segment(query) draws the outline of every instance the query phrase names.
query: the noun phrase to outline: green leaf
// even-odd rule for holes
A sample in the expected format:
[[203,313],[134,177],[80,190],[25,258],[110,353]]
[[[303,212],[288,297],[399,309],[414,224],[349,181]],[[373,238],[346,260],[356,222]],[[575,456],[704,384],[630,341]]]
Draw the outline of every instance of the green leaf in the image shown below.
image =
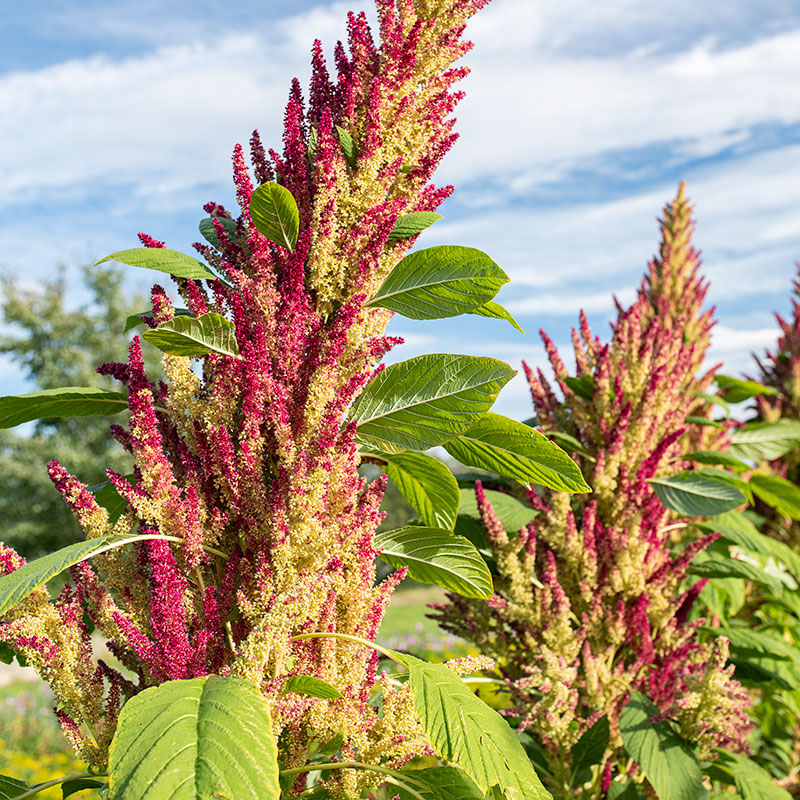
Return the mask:
[[719,578],[739,578],[752,581],[765,586],[778,595],[781,591],[781,582],[776,578],[758,567],[743,560],[735,558],[724,558],[718,557],[700,561],[693,561],[687,570],[691,574],[712,579]]
[[235,239],[237,232],[237,224],[234,220],[224,217],[209,217],[200,221],[198,227],[201,234],[211,245],[218,249],[220,245],[219,238],[216,231],[213,220],[216,219],[224,228],[229,239]]
[[109,535],[72,544],[55,552],[29,562],[13,572],[0,577],[0,617],[17,605],[38,588],[54,577],[75,564],[117,547],[140,540],[164,538],[158,534],[138,534],[121,536]]
[[491,573],[473,544],[462,537],[453,535],[449,530],[423,527],[409,526],[398,529],[376,533],[375,538],[375,548],[380,551],[379,556],[383,561],[397,568],[408,567],[408,575],[419,582],[434,584],[466,597],[479,598],[490,598],[493,593]]
[[187,680],[170,681],[137,694],[123,706],[109,753],[109,779],[111,800],[140,800],[145,797],[179,800],[206,800],[220,795],[231,800],[276,800],[280,796],[276,743],[273,736],[269,710],[264,697],[252,683],[241,679],[211,675]]
[[727,467],[738,473],[748,471],[752,469],[750,465],[726,453],[722,453],[715,451],[696,451],[686,455],[685,458],[706,465]]
[[[109,519],[112,524],[117,521],[124,512],[127,504],[109,481],[93,486],[87,488],[94,495],[97,503],[108,511],[109,515]],[[126,478],[129,482],[134,479],[134,475],[127,475]]]
[[455,316],[473,311],[492,299],[503,284],[509,280],[507,275],[488,255],[477,249],[461,246],[441,245],[410,253],[396,265],[373,297],[364,305],[387,308],[411,319],[437,319]]
[[702,775],[695,753],[688,743],[682,739],[666,720],[654,723],[650,720],[661,712],[659,708],[640,692],[633,691],[629,702],[622,710],[620,716],[620,731],[626,752],[639,766],[659,798],[666,800],[696,800],[702,784]]
[[417,235],[432,225],[438,220],[444,217],[438,213],[427,211],[409,212],[399,217],[388,237],[388,241],[395,241],[407,239]]
[[644,787],[631,782],[624,784],[612,781],[607,794],[608,800],[645,800]]
[[753,495],[748,482],[743,479],[729,470],[718,467],[704,467],[691,471],[691,474],[697,476],[711,479],[733,487],[737,489],[746,497],[750,503],[753,499]]
[[608,717],[604,714],[589,728],[582,735],[571,750],[573,767],[573,771],[577,771],[581,768],[601,763],[610,739],[610,727]]
[[390,454],[411,450],[424,450],[443,443],[466,430],[488,411],[500,390],[516,373],[509,365],[494,359],[464,355],[433,354],[421,356],[389,366],[370,382],[352,407],[352,416],[358,422],[357,433],[359,440],[370,447]]
[[359,152],[356,144],[351,135],[344,129],[336,125],[337,136],[346,162],[351,169],[355,169],[357,164],[357,160]]
[[573,393],[584,400],[591,401],[594,395],[594,379],[592,375],[583,375],[585,376],[574,377],[570,376],[563,378],[564,383],[571,389]]
[[690,415],[685,417],[685,423],[690,424],[694,424],[700,426],[712,427],[723,430],[726,430],[726,426],[719,422],[700,416]]
[[491,300],[479,307],[468,312],[468,313],[485,317],[501,319],[505,320],[524,335],[524,331],[508,310],[501,305]]
[[751,478],[749,483],[756,495],[764,502],[775,509],[781,514],[800,521],[800,488],[795,484],[777,476],[767,475],[756,473]]
[[0,775],[0,800],[9,800],[22,794],[28,790],[27,784],[17,779],[4,775]]
[[66,798],[78,792],[88,789],[98,789],[108,784],[104,782],[89,778],[78,779],[67,781],[61,784],[62,794],[62,800],[66,800]]
[[153,329],[143,332],[142,338],[164,352],[175,355],[190,357],[198,357],[210,354],[216,354],[241,359],[235,333],[234,323],[226,318],[214,312],[209,312],[198,317],[186,316],[177,316]]
[[548,431],[544,434],[549,438],[554,441],[563,449],[569,453],[573,452],[582,455],[588,455],[587,451],[583,445],[576,437],[564,432],[558,431]]
[[[140,318],[153,319],[153,314],[152,309],[137,314],[133,314],[127,317],[126,324],[123,333],[125,333],[143,324],[142,319]],[[174,309],[175,316],[194,316],[188,309],[180,308]]]
[[764,655],[775,661],[800,662],[800,649],[788,643],[783,637],[781,631],[759,630],[742,627],[708,627],[701,628],[707,634],[716,637],[724,637],[729,640],[732,651],[736,651],[737,655],[749,656],[755,654]]
[[386,465],[386,473],[403,496],[416,511],[425,525],[434,528],[454,529],[460,496],[458,484],[450,469],[436,458],[420,453],[413,452],[394,454],[366,451],[364,455],[371,455],[382,459]]
[[445,759],[461,767],[484,792],[494,786],[499,786],[507,800],[552,800],[551,796],[542,785],[517,737],[504,719],[481,700],[450,670],[442,664],[432,664],[404,655],[404,659],[409,663],[409,681],[414,699],[414,708],[425,732],[438,754]]
[[[463,770],[453,767],[444,766],[424,769],[412,769],[401,771],[402,779],[408,782],[417,793],[427,800],[485,800],[485,795],[467,775]],[[392,792],[397,791],[401,800],[418,800],[412,794],[400,786],[393,785]]]
[[780,458],[800,443],[800,421],[788,419],[782,419],[775,423],[759,422],[751,422],[735,430],[730,437],[731,444],[727,452],[734,457],[755,461],[772,460]]
[[113,260],[127,265],[157,270],[181,278],[200,280],[215,280],[219,277],[200,261],[191,256],[165,248],[136,248],[116,252],[96,262],[96,265]]
[[792,795],[787,791],[775,783],[770,774],[749,758],[741,754],[726,752],[719,752],[718,761],[732,771],[737,790],[744,800],[791,800]]
[[753,397],[762,396],[775,396],[779,392],[773,387],[769,387],[752,380],[743,380],[727,375],[719,374],[715,376],[715,381],[725,401],[729,403],[738,403]]
[[447,452],[464,464],[485,469],[527,484],[535,483],[559,491],[573,493],[588,492],[592,490],[585,481],[579,468],[561,448],[540,432],[524,424],[500,415],[488,413],[467,431],[444,445]]
[[274,182],[266,182],[258,187],[252,194],[250,202],[250,212],[253,223],[258,231],[269,240],[290,251],[294,249],[299,233],[299,211],[295,200],[291,193],[284,187]]
[[343,696],[339,690],[325,680],[312,676],[300,675],[296,675],[288,678],[285,683],[283,693],[292,692],[323,699],[337,699]]
[[685,516],[708,516],[731,510],[747,501],[745,495],[736,488],[708,478],[694,475],[690,472],[684,471],[674,476],[648,479],[648,481],[665,507]]
[[[527,526],[538,514],[536,510],[508,494],[499,491],[485,489],[484,492],[496,515],[507,532],[515,534],[522,528]],[[474,488],[461,490],[458,511],[458,515],[465,515],[480,520],[480,515]]]
[[92,387],[62,387],[21,395],[0,397],[0,428],[10,428],[36,419],[93,416],[104,416],[116,414],[128,408],[128,394]]

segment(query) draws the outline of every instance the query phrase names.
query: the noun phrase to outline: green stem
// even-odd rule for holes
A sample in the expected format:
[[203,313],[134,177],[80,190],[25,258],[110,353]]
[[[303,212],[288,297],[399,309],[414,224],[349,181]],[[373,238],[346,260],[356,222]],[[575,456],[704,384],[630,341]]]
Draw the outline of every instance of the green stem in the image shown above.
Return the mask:
[[408,664],[403,661],[395,654],[391,651],[371,641],[355,636],[341,633],[325,632],[313,632],[315,633],[302,634],[292,637],[291,641],[299,641],[317,638],[332,638],[357,643],[375,650],[406,669],[408,668]]
[[345,761],[343,762],[332,762],[320,764],[307,764],[303,766],[279,771],[281,777],[297,775],[304,772],[340,769],[359,769],[378,773],[386,777],[386,781],[402,787],[419,800],[425,799],[411,787],[415,786],[424,789],[429,788],[419,780],[415,780],[409,774],[376,765],[353,761]]
[[46,782],[38,785],[28,790],[20,795],[15,796],[15,800],[24,800],[37,794],[46,789],[68,781],[86,778],[92,778],[107,777],[107,773],[98,773],[82,772],[80,773],[75,773]]

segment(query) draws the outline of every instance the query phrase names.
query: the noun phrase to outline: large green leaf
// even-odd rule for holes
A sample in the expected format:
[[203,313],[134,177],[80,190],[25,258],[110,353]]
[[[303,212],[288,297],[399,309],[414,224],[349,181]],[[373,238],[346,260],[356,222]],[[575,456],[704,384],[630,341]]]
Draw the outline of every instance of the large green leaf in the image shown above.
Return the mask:
[[697,800],[702,783],[702,775],[695,753],[689,744],[679,736],[667,721],[651,722],[652,718],[660,714],[660,709],[641,693],[633,690],[629,701],[620,714],[620,731],[626,752],[639,766],[660,799],[667,800]]
[[237,233],[237,224],[234,220],[223,217],[209,217],[200,221],[198,227],[201,234],[206,240],[216,248],[219,248],[219,240],[214,223],[214,218],[221,224],[230,239],[234,239]]
[[403,655],[409,664],[409,681],[413,695],[415,711],[427,736],[440,756],[462,768],[484,792],[497,785],[508,800],[552,800],[551,796],[542,785],[517,737],[504,719],[475,695],[446,665],[428,663]]
[[458,484],[450,469],[436,458],[420,453],[411,452],[395,454],[367,451],[364,454],[376,457],[384,461],[387,474],[403,496],[416,511],[425,525],[434,528],[453,529],[458,511],[460,494]]
[[779,458],[800,444],[800,421],[788,419],[782,419],[774,423],[760,422],[751,422],[733,432],[730,439],[731,444],[727,452],[734,457],[755,461],[772,460]]
[[434,584],[466,597],[489,598],[493,593],[492,578],[485,562],[471,542],[444,529],[410,526],[380,533],[375,534],[375,547],[380,551],[379,558],[397,568],[408,567],[408,575],[419,582]]
[[773,396],[778,394],[778,390],[773,387],[769,387],[755,381],[749,380],[744,380],[727,375],[717,374],[714,379],[725,401],[729,403],[738,403],[756,396]]
[[76,793],[89,789],[100,789],[108,784],[92,778],[79,778],[67,781],[61,784],[62,796],[62,800],[64,800]]
[[686,455],[685,458],[706,465],[727,467],[738,473],[748,471],[752,469],[751,465],[727,453],[722,453],[715,451],[696,451]]
[[214,312],[209,312],[198,317],[186,316],[177,316],[153,329],[143,332],[142,338],[164,352],[179,356],[194,357],[215,354],[237,358],[241,358],[236,340],[234,323],[226,318]]
[[739,489],[708,477],[697,476],[687,470],[674,476],[653,478],[648,481],[665,507],[679,514],[687,516],[705,516],[719,514],[729,511],[746,502],[746,497]]
[[170,681],[137,694],[123,706],[109,753],[110,800],[141,800],[145,798],[177,800],[209,800],[213,797],[224,797],[230,800],[277,800],[280,794],[276,745],[266,700],[254,684],[241,679],[211,675],[187,680]]
[[527,484],[536,483],[558,491],[574,493],[591,491],[577,465],[560,447],[538,431],[524,424],[494,413],[488,413],[466,432],[444,444],[446,451],[464,464],[488,470],[504,476],[513,478]]
[[438,213],[427,211],[409,212],[399,217],[388,237],[388,241],[395,241],[407,239],[417,235],[432,225],[438,220],[444,217]]
[[92,387],[65,387],[44,390],[24,395],[0,397],[0,428],[10,428],[36,419],[112,415],[127,409],[128,405],[128,394]]
[[0,800],[10,800],[22,794],[28,790],[28,785],[17,779],[4,775],[0,775]]
[[21,602],[37,588],[73,565],[112,549],[139,540],[164,538],[157,534],[138,534],[121,536],[109,535],[72,544],[55,552],[29,562],[13,572],[0,577],[0,617]]
[[341,692],[335,687],[328,682],[317,677],[304,675],[296,675],[288,678],[283,689],[284,693],[290,692],[302,694],[316,698],[327,699],[335,699],[343,697]]
[[[427,800],[485,800],[484,794],[463,770],[454,767],[444,766],[424,769],[411,769],[403,771],[401,780],[411,786],[415,792]],[[397,791],[401,800],[419,800],[402,786],[395,784],[391,792]]]
[[[536,510],[508,494],[498,491],[485,489],[484,492],[491,505],[494,512],[507,532],[516,534],[522,528],[527,526],[538,514]],[[458,510],[458,515],[465,515],[475,519],[480,519],[474,488],[461,489]]]
[[481,306],[470,311],[468,313],[491,318],[502,319],[506,321],[523,334],[524,331],[519,324],[507,309],[492,300],[490,300]]
[[97,261],[96,265],[112,260],[128,265],[161,271],[172,275],[176,277],[199,280],[215,280],[219,277],[200,261],[191,256],[165,248],[136,248],[117,252]]
[[704,632],[713,637],[726,637],[730,643],[731,651],[741,655],[748,656],[755,654],[767,656],[774,660],[800,663],[800,649],[788,643],[779,630],[759,630],[743,627],[713,627],[709,626],[701,628]]
[[289,250],[293,250],[299,234],[299,211],[295,200],[291,193],[285,187],[273,182],[268,182],[261,185],[253,192],[250,202],[250,212],[253,223],[258,231],[269,240]]
[[[149,319],[153,319],[153,311],[151,309],[140,313],[129,315],[127,318],[123,333],[125,333],[141,325],[145,324],[142,320],[142,318]],[[175,316],[194,316],[188,309],[182,308],[175,308],[174,311]]]
[[757,566],[737,558],[720,556],[699,561],[693,561],[687,570],[691,574],[712,579],[727,578],[739,578],[752,581],[765,586],[771,591],[777,594],[781,593],[781,582],[774,576],[761,569]]
[[351,415],[358,422],[357,437],[368,446],[387,453],[398,453],[407,450],[424,450],[442,443],[465,431],[489,410],[499,391],[516,373],[509,365],[491,358],[463,355],[432,354],[421,356],[389,366],[370,382],[353,406]]
[[507,274],[487,255],[478,249],[460,246],[443,245],[412,252],[397,264],[374,296],[366,305],[387,308],[411,319],[435,319],[455,316],[473,311],[492,299],[503,284],[509,281]]
[[589,728],[584,732],[578,741],[571,749],[573,770],[577,771],[583,767],[591,766],[601,762],[610,741],[610,725],[607,715],[603,715]]
[[744,800],[791,800],[792,796],[789,792],[776,784],[769,773],[745,755],[727,752],[719,752],[717,760],[721,766],[727,767],[732,773],[737,790]]
[[351,169],[355,169],[357,165],[357,161],[359,152],[358,147],[349,132],[340,126],[336,126],[337,136],[346,162]]
[[749,483],[756,495],[768,505],[776,509],[779,513],[800,521],[800,488],[795,484],[777,476],[755,473],[751,478]]
[[[100,484],[88,487],[88,490],[94,494],[96,502],[108,511],[109,515],[109,519],[113,524],[124,513],[127,503],[108,480]],[[125,475],[126,480],[135,482],[135,477],[132,475]]]

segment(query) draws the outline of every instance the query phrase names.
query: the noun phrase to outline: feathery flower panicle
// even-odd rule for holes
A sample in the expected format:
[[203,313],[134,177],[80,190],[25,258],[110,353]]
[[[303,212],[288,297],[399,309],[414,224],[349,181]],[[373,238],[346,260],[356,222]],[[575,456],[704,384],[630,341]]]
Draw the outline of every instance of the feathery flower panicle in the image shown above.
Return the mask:
[[448,603],[436,607],[436,617],[447,631],[466,637],[497,661],[512,698],[511,714],[541,743],[555,768],[553,788],[571,795],[571,747],[602,714],[608,715],[613,737],[585,797],[603,797],[620,757],[619,714],[633,689],[647,694],[706,758],[714,746],[745,748],[747,696],[725,666],[724,644],[714,648],[697,640],[698,621],[688,621],[689,611],[705,581],[680,591],[690,559],[717,537],[713,534],[692,542],[676,553],[670,534],[677,526],[647,483],[649,478],[679,471],[687,448],[695,449],[697,436],[686,430],[685,417],[698,409],[696,394],[710,383],[713,373],[699,374],[713,326],[712,311],[702,310],[707,285],[699,275],[699,258],[691,243],[691,208],[681,185],[677,198],[664,210],[660,255],[651,264],[633,306],[619,309],[608,344],[593,335],[583,314],[573,336],[577,383],[573,382],[551,339],[542,334],[562,400],[541,372],[525,366],[540,428],[570,434],[581,446],[574,455],[594,493],[587,495],[526,491],[531,505],[541,513],[526,527],[515,533],[505,532],[480,483],[476,485],[477,502],[496,564],[495,595],[490,601],[474,601],[450,595]]
[[[389,598],[403,571],[375,587],[375,531],[385,482],[362,480],[353,424],[342,425],[347,407],[374,375],[382,356],[400,340],[383,334],[391,312],[363,306],[415,241],[388,239],[401,214],[435,210],[452,190],[429,183],[435,168],[455,139],[451,113],[461,95],[452,87],[467,71],[453,65],[471,46],[460,38],[467,20],[489,0],[378,0],[379,35],[375,39],[363,13],[348,16],[348,46],[337,45],[332,77],[318,41],[313,46],[311,92],[305,99],[296,80],[289,93],[281,151],[266,150],[256,132],[250,140],[250,169],[243,146],[235,147],[233,168],[238,210],[233,214],[217,203],[206,204],[220,246],[194,246],[225,279],[205,282],[175,278],[179,293],[192,315],[216,312],[233,320],[241,358],[207,355],[199,376],[184,356],[164,355],[166,382],[156,385],[146,375],[138,336],[132,340],[128,363],[103,365],[100,371],[118,378],[129,391],[130,422],[111,431],[135,459],[134,476],[107,475],[127,509],[115,523],[84,485],[54,462],[51,478],[89,535],[159,533],[173,540],[147,540],[109,552],[71,570],[76,586],[52,606],[40,589],[0,625],[0,637],[23,654],[52,685],[59,700],[63,727],[82,755],[95,766],[104,765],[120,703],[142,689],[167,680],[215,673],[249,678],[260,685],[271,706],[285,767],[305,764],[310,743],[344,735],[341,757],[397,768],[428,747],[413,714],[409,692],[377,681],[377,653],[360,645],[326,639],[292,640],[305,632],[334,632],[374,640]],[[277,180],[296,198],[300,217],[299,238],[291,251],[269,241],[253,225],[248,207],[256,184]],[[336,686],[344,697],[334,701],[281,692],[287,678],[296,674],[317,676]],[[84,612],[134,679],[92,661]],[[350,773],[329,780],[336,796],[354,797],[375,782],[374,772]],[[152,326],[168,321],[176,312],[161,286],[152,291]],[[21,562],[7,548],[0,551],[3,570],[14,570]],[[342,131],[357,144],[355,162],[342,151]],[[368,701],[378,688],[382,693],[382,715]],[[140,233],[143,246],[161,248],[164,243]],[[301,793],[305,778],[301,775],[293,791]]]

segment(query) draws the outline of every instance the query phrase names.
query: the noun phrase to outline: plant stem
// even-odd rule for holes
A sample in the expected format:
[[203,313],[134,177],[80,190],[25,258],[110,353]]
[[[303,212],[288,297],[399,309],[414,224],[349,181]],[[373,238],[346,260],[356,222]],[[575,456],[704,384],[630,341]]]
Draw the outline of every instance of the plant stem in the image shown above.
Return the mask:
[[306,772],[339,769],[359,769],[376,772],[387,777],[387,782],[402,786],[414,796],[424,800],[417,792],[412,789],[409,783],[425,789],[426,785],[418,780],[414,780],[409,774],[376,765],[353,761],[345,761],[319,764],[309,764],[299,767],[287,769],[279,771],[282,777],[296,775]]
[[313,632],[315,633],[302,634],[292,637],[291,641],[299,641],[317,638],[332,638],[357,643],[375,650],[404,668],[408,668],[408,664],[403,661],[395,654],[391,651],[365,639],[348,634],[328,632]]
[[83,772],[79,773],[75,773],[52,780],[38,785],[28,790],[20,795],[15,796],[15,800],[22,800],[33,796],[50,787],[55,786],[68,781],[86,778],[94,778],[107,777],[107,773],[98,773]]

